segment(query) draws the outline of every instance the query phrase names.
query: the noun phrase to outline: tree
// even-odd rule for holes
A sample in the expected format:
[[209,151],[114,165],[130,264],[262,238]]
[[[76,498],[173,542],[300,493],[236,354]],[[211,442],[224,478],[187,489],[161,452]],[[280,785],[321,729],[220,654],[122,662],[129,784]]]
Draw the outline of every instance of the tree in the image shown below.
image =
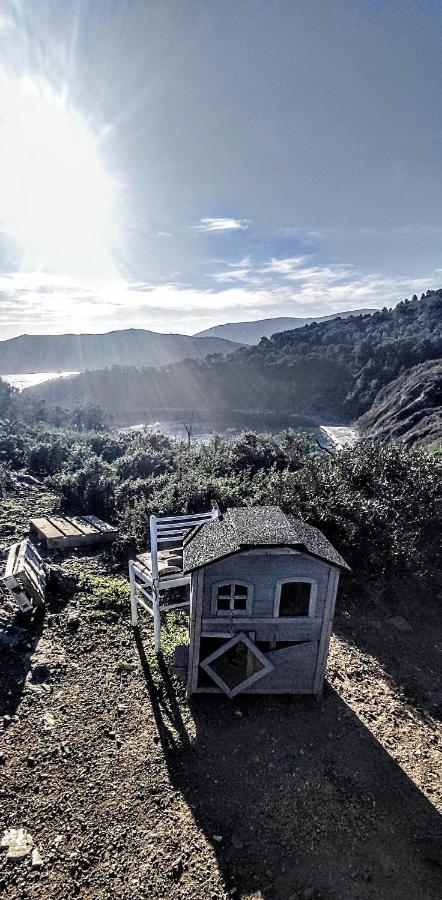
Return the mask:
[[6,381],[0,377],[0,417],[6,417],[11,411],[13,405],[14,397],[18,394],[18,390]]
[[105,421],[105,415],[101,407],[96,404],[91,404],[86,407],[78,407],[73,411],[72,418],[73,423],[79,430],[94,430],[98,431],[103,429]]
[[190,417],[190,419],[189,423],[183,422],[183,425],[186,431],[187,435],[187,442],[188,449],[190,449],[191,443],[191,438],[193,430],[193,422],[194,414],[192,410]]

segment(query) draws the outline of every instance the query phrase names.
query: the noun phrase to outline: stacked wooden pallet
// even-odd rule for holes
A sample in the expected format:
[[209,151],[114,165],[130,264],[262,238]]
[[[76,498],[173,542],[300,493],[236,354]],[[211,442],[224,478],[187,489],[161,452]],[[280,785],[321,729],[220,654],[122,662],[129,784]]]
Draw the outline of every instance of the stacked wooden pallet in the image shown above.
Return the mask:
[[94,516],[78,516],[52,515],[30,519],[30,533],[39,541],[43,541],[48,549],[61,549],[91,544],[113,542],[118,536],[118,532],[113,526]]
[[45,599],[46,581],[42,557],[28,538],[11,546],[6,563],[5,574],[2,579],[3,584],[13,596],[22,612],[27,612],[35,605],[43,604]]

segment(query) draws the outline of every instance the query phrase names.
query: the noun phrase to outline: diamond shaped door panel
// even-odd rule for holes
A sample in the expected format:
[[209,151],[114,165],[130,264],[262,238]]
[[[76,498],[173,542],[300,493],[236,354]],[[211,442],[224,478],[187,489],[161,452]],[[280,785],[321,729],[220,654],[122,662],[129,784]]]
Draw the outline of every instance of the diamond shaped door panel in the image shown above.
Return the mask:
[[200,663],[202,669],[210,676],[217,686],[225,692],[227,696],[232,698],[252,685],[273,670],[274,666],[253,643],[243,631],[221,646]]

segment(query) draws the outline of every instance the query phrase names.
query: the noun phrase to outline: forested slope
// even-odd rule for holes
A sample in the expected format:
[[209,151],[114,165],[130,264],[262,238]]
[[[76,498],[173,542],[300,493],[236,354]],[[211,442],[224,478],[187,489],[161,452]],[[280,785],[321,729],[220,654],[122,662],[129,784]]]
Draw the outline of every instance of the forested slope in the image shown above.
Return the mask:
[[359,310],[345,311],[327,316],[303,317],[279,317],[241,322],[227,323],[214,326],[198,333],[195,337],[218,337],[244,344],[254,345],[258,344],[262,337],[270,337],[274,334],[285,331],[297,329],[314,322],[323,322],[338,318],[345,318],[350,316],[370,314],[377,310],[368,308]]
[[154,410],[192,409],[230,412],[244,410],[300,413],[351,421],[368,410],[381,389],[416,365],[442,357],[442,289],[401,302],[392,310],[383,309],[372,315],[333,320],[265,338],[256,346],[243,348],[228,356],[212,355],[203,360],[191,360],[158,369],[113,368],[42,385],[24,392],[28,396],[49,404],[71,407],[79,404],[97,403],[117,418],[129,414],[139,414]]

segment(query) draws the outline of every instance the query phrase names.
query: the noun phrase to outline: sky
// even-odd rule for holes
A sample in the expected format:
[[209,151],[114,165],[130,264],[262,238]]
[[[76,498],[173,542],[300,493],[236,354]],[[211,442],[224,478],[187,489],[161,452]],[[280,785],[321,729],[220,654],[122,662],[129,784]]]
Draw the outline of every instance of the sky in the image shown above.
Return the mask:
[[435,0],[150,0],[0,0],[0,340],[26,333],[99,332],[132,327],[192,334],[219,323],[283,316],[318,316],[355,308],[392,306],[407,296],[442,286],[442,65],[442,4]]

